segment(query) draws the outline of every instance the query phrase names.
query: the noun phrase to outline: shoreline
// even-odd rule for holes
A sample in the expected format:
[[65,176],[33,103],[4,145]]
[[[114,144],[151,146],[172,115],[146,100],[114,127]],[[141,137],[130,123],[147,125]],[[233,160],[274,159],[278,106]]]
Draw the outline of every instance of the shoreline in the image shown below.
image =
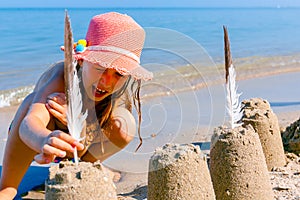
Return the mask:
[[[222,62],[214,63],[213,61],[206,66],[196,63],[189,64],[185,66],[174,67],[175,72],[171,71],[167,71],[161,72],[154,74],[154,83],[167,86],[172,89],[177,93],[189,91],[193,91],[217,85],[224,84],[225,80],[224,73],[225,75],[224,63]],[[236,80],[240,81],[272,76],[291,73],[296,72],[300,72],[300,53],[292,54],[292,55],[276,57],[277,56],[263,57],[252,57],[240,58],[234,59],[233,64],[236,70],[237,75]],[[160,91],[158,92],[151,88],[148,90],[142,91],[143,95],[143,99],[146,101],[153,98],[161,96],[166,96],[170,95],[170,92],[164,91]],[[174,78],[181,83],[185,83],[186,87],[179,86],[174,83],[168,80],[174,79]]]
[[[165,70],[154,72],[154,79],[151,81],[146,83],[147,87],[142,86],[141,95],[142,100],[147,101],[153,98],[163,96],[168,96],[173,93],[177,93],[189,91],[195,91],[203,88],[210,87],[215,85],[224,84],[225,79],[224,76],[224,61],[219,61],[222,59],[216,59],[216,61],[211,58],[209,59],[205,58],[202,63],[194,62],[184,65],[167,65],[167,70]],[[258,56],[235,58],[233,62],[236,69],[237,76],[236,79],[238,81],[247,80],[262,77],[273,76],[287,73],[298,72],[300,71],[300,53],[292,53],[292,54],[276,56],[266,56],[262,57]],[[0,90],[0,108],[16,105],[18,106],[25,96],[33,90],[34,85],[27,85],[8,89]],[[157,83],[164,88],[157,87]],[[154,70],[156,66],[154,62],[154,66]],[[163,63],[158,65],[164,65]],[[167,90],[173,90],[171,92]]]

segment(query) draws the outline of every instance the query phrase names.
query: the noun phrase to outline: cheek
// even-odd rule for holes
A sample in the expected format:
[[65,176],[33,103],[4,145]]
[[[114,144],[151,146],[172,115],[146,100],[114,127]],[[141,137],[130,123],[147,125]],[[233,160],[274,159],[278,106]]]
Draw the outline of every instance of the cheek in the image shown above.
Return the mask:
[[92,91],[93,77],[91,77],[91,73],[92,74],[88,68],[84,69],[82,71],[82,82],[85,90],[89,97],[92,96]]
[[87,90],[88,85],[87,78],[83,76],[82,77],[82,82],[85,90]]
[[88,67],[87,67],[83,69],[82,74],[82,80],[85,86],[86,87],[87,87],[95,82],[95,81],[98,77],[97,74]]
[[86,70],[83,69],[82,74],[82,81],[85,88],[85,90],[87,86],[88,88],[88,80],[90,79],[88,79]]
[[127,78],[120,78],[116,83],[114,89],[114,91],[116,91],[122,88],[125,83],[126,83]]

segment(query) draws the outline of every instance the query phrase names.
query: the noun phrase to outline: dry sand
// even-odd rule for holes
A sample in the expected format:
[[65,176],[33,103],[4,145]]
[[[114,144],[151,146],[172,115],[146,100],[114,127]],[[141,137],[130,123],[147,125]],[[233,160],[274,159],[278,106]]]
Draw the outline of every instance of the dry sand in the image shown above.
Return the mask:
[[[274,171],[269,172],[269,176],[274,194],[274,199],[279,200],[300,200],[300,157],[294,154],[286,153],[287,165],[283,167],[279,167],[274,169]],[[142,200],[147,198],[147,172],[138,174],[134,173],[129,173],[121,172],[122,177],[119,182],[115,183],[119,200]],[[289,112],[278,113],[277,115],[281,129],[289,125],[300,117],[300,111],[293,111]],[[44,199],[44,192],[43,188],[36,188],[40,191],[30,191],[23,199]],[[200,136],[194,140],[197,141],[203,141],[207,138],[207,142],[211,139],[208,137],[204,138]]]
[[77,166],[74,162],[67,161],[63,161],[56,165],[50,167],[50,173],[49,178],[46,182],[45,191],[46,191],[45,198],[47,200],[70,200],[68,199],[77,200],[88,200],[92,199],[103,200],[117,200],[116,188],[111,178],[109,173],[103,165],[99,161],[94,163],[84,162],[79,162]]
[[199,147],[191,144],[170,144],[168,143],[161,148],[157,148],[154,153],[149,162],[148,183],[148,199],[152,200],[171,199],[173,200],[190,199],[215,200],[215,196],[207,162],[206,155],[202,153]]
[[242,101],[244,108],[244,115],[242,119],[244,125],[250,124],[254,129],[257,134],[258,134],[267,164],[268,170],[270,170],[274,167],[281,167],[286,164],[283,147],[280,130],[277,117],[272,110],[268,101],[260,98],[250,98],[252,99]]
[[211,143],[210,154],[210,171],[217,200],[234,200],[238,199],[249,200],[257,199],[266,200],[272,200],[273,196],[270,182],[268,175],[267,165],[264,161],[264,155],[262,147],[261,148],[260,138],[251,125],[247,125],[244,127],[237,127],[233,129],[223,126],[215,128]]

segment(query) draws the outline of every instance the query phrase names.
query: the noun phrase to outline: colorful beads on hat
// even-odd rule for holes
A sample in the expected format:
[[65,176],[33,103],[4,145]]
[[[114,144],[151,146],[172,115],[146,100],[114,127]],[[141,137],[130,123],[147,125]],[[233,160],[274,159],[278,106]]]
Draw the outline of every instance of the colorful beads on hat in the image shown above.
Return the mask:
[[75,45],[74,43],[74,49],[75,53],[81,53],[85,51],[86,50],[87,42],[85,39],[80,39],[80,41],[79,39]]
[[78,44],[83,45],[83,47],[86,47],[87,43],[88,42],[84,39],[79,39],[81,40],[78,40],[77,44],[80,45]]
[[78,44],[75,49],[75,52],[80,53],[84,52],[85,48],[82,44]]

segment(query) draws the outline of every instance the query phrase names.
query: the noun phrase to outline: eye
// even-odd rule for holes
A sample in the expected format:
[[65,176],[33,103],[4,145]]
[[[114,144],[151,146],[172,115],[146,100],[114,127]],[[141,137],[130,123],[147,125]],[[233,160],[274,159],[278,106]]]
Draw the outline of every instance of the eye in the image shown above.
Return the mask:
[[107,69],[100,67],[95,67],[95,69],[99,72],[103,72]]
[[115,72],[116,75],[120,77],[121,77],[125,76],[119,73],[119,72]]

